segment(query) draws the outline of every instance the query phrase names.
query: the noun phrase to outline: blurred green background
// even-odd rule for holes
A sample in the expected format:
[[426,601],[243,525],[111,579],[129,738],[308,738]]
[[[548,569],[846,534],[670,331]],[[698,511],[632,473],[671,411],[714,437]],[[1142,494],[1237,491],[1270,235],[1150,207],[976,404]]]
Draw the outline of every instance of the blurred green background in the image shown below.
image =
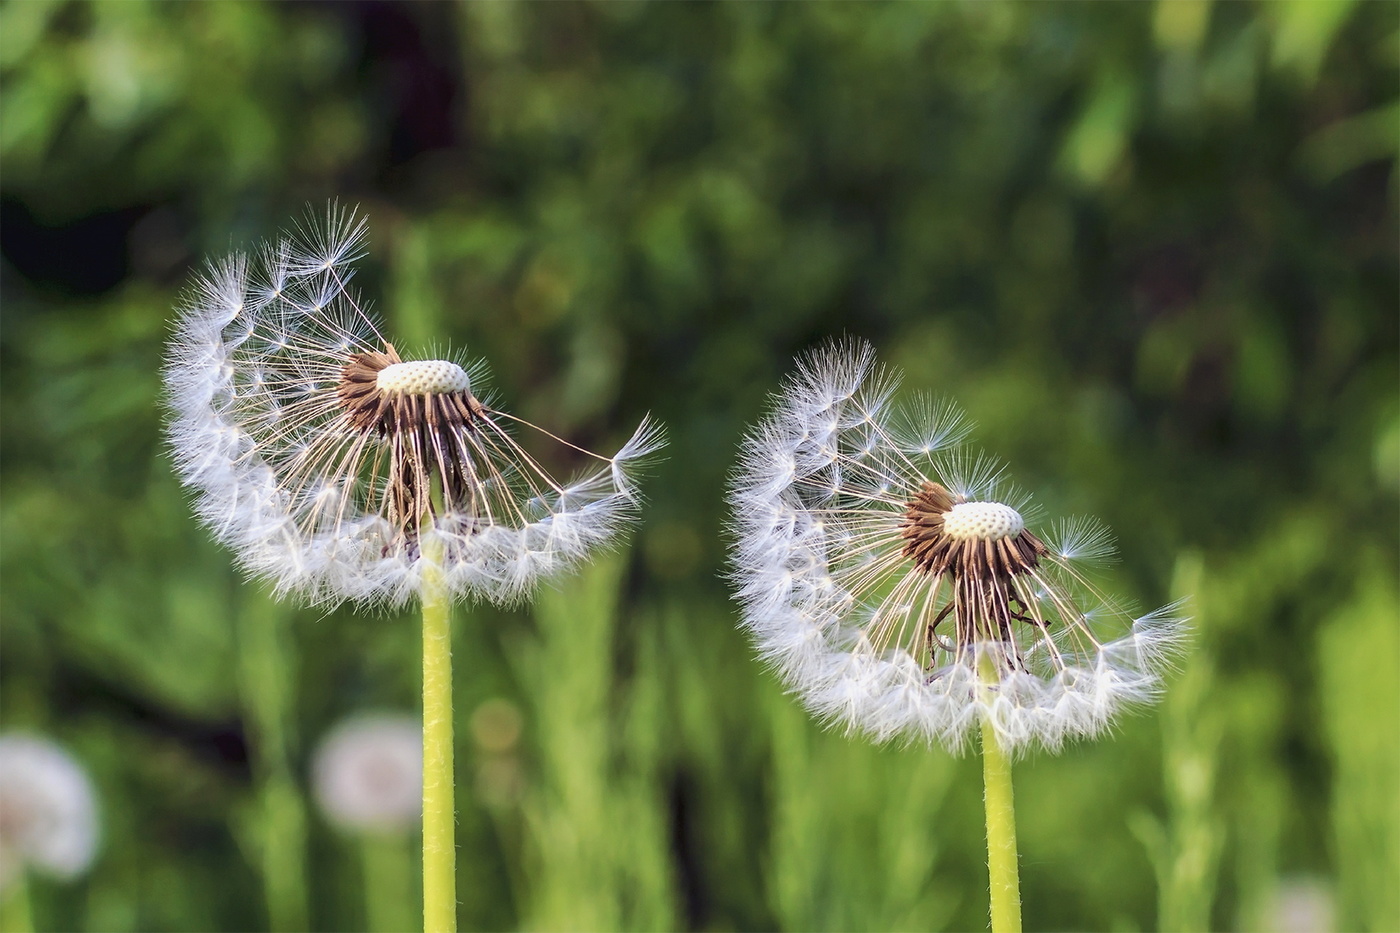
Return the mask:
[[649,508],[628,547],[518,611],[462,607],[456,633],[461,918],[464,928],[886,930],[984,929],[986,875],[978,762],[923,748],[881,750],[819,730],[752,658],[724,586],[724,480],[744,430],[798,353],[834,333],[869,337],[913,386],[956,397],[981,425],[977,436],[1053,514],[1094,513],[1116,529],[1123,554],[1112,584],[1148,608],[1190,594],[1198,636],[1163,705],[1121,721],[1113,737],[1020,762],[1016,775],[1027,927],[1040,930],[1400,929],[1400,640],[1397,601],[1400,399],[1396,160],[1400,123],[1400,5],[1393,3],[316,4],[13,1],[0,8],[2,299],[0,354],[3,727],[53,735],[90,768],[104,808],[104,848],[86,880],[32,885],[40,928],[102,930],[364,929],[367,896],[414,858],[412,837],[363,843],[332,830],[306,797],[308,763],[320,735],[352,711],[417,708],[417,619],[275,605],[194,522],[162,447],[159,366],[176,296],[203,260],[250,246],[332,198],[363,207],[372,229],[361,285],[406,350],[444,342],[490,360],[499,394],[515,412],[597,449],[612,450],[647,410],[669,425],[669,455],[648,480]]

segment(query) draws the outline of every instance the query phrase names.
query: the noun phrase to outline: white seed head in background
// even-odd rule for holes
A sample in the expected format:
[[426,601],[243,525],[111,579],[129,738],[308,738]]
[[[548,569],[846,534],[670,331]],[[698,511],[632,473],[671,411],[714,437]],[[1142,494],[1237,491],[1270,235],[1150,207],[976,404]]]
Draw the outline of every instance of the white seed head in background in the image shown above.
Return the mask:
[[345,829],[362,832],[408,831],[420,820],[422,805],[422,731],[420,721],[412,716],[391,714],[362,714],[344,721],[326,735],[314,758],[312,779],[316,800],[330,821]]
[[736,545],[731,571],[746,626],[762,655],[816,716],[879,740],[924,740],[958,752],[987,717],[1004,749],[1059,748],[1068,738],[1096,736],[1120,710],[1156,698],[1162,672],[1182,645],[1186,624],[1174,605],[1138,616],[1099,590],[1085,568],[1112,555],[1111,537],[1101,525],[1079,518],[1037,533],[1027,496],[1005,486],[998,464],[961,446],[970,428],[953,406],[924,401],[900,408],[891,402],[898,379],[878,368],[870,345],[843,340],[808,354],[775,400],[772,413],[746,436],[730,491]]
[[[538,581],[568,568],[611,541],[636,514],[636,469],[663,444],[659,430],[645,419],[627,443],[611,458],[587,452],[499,409],[480,393],[485,367],[458,360],[404,360],[348,286],[362,249],[366,225],[350,212],[332,207],[325,221],[313,222],[250,257],[238,254],[213,266],[195,285],[181,306],[165,369],[170,439],[181,480],[195,491],[196,512],[251,573],[314,604],[352,600],[402,605],[421,592],[427,555],[442,555],[439,576],[451,594],[508,603],[524,597]],[[525,432],[564,454],[583,457],[593,466],[566,482],[555,479],[515,438]]]
[[11,734],[0,737],[0,889],[7,887],[26,869],[67,881],[85,872],[96,852],[99,834],[96,800],[90,781],[81,766],[64,750],[48,740],[32,736]]

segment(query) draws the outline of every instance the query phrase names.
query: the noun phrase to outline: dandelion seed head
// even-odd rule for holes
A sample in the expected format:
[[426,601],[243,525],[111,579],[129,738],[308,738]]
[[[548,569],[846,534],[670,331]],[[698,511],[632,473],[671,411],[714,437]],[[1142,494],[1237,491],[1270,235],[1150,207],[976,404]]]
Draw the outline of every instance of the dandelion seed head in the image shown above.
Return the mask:
[[92,786],[82,767],[63,749],[51,742],[35,736],[11,734],[0,737],[0,890],[8,886],[27,868],[60,879],[72,879],[85,871],[96,854],[99,832],[96,799]]
[[922,399],[901,407],[892,397],[898,376],[879,369],[869,345],[847,340],[826,345],[799,361],[796,373],[776,396],[772,412],[746,436],[729,490],[736,541],[731,572],[746,627],[757,649],[816,716],[877,740],[928,741],[959,752],[985,719],[1006,749],[1059,748],[1067,741],[1101,734],[1122,710],[1153,700],[1187,633],[1178,604],[1136,618],[1123,602],[1100,592],[1081,565],[1111,556],[1111,537],[1100,525],[1080,518],[1039,530],[1039,512],[1027,494],[1006,483],[1002,464],[963,445],[971,427],[952,404]]
[[377,832],[408,830],[420,819],[422,802],[422,729],[418,720],[410,716],[378,713],[358,715],[339,724],[325,737],[313,761],[313,787],[318,804],[332,822],[347,830]]
[[[639,469],[665,443],[659,429],[646,419],[617,453],[607,457],[581,449],[505,411],[480,389],[487,375],[484,365],[436,353],[425,359],[404,358],[350,286],[354,262],[364,253],[365,221],[334,206],[324,219],[314,219],[260,251],[215,263],[193,286],[181,305],[165,368],[166,397],[172,416],[168,431],[177,470],[194,493],[196,514],[236,553],[245,571],[270,581],[276,593],[323,605],[348,600],[398,606],[416,597],[425,579],[443,579],[453,595],[507,603],[524,598],[543,579],[567,570],[612,541],[636,517]],[[536,458],[535,448],[586,461],[592,467],[565,484]],[[440,544],[441,573],[424,573],[427,540]]]

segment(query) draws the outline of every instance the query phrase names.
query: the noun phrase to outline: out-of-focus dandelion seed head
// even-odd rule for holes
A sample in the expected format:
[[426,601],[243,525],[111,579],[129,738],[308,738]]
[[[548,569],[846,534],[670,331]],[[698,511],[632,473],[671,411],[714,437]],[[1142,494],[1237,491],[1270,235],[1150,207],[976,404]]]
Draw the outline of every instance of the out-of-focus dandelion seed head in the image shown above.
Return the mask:
[[357,715],[335,727],[323,740],[315,756],[312,775],[315,798],[329,820],[344,829],[360,832],[392,832],[410,830],[422,815],[422,733],[420,721],[410,716],[378,713]]
[[1266,919],[1268,933],[1330,933],[1337,929],[1336,907],[1334,893],[1328,884],[1320,879],[1295,876],[1280,878],[1267,903]]
[[1163,669],[1180,649],[1186,627],[1176,605],[1138,616],[1098,590],[1084,568],[1112,556],[1111,536],[1096,522],[1075,518],[1036,534],[1037,514],[1026,495],[1005,484],[999,463],[962,446],[970,427],[953,405],[922,400],[903,410],[892,403],[897,378],[877,366],[870,346],[837,341],[803,358],[766,419],[748,434],[730,491],[736,546],[731,569],[747,627],[764,657],[816,715],[882,741],[898,737],[936,742],[957,752],[986,718],[1009,751],[1036,745],[1055,750],[1067,739],[1100,734],[1120,710],[1155,698]]
[[85,872],[95,856],[100,835],[95,794],[85,771],[66,751],[49,741],[35,736],[12,734],[0,737],[0,891],[9,886],[26,869],[67,881]]
[[[173,415],[168,431],[181,479],[195,491],[196,512],[251,573],[316,604],[352,600],[400,605],[419,594],[427,573],[455,596],[475,596],[506,603],[522,598],[540,580],[568,568],[613,539],[636,513],[638,467],[663,444],[658,428],[646,419],[613,457],[588,453],[500,409],[480,390],[486,367],[456,359],[404,360],[350,287],[354,263],[362,254],[366,224],[349,211],[332,208],[326,220],[309,223],[250,257],[239,254],[211,267],[182,303],[165,370],[166,395]],[[558,480],[516,439],[520,432],[592,465],[568,481]]]

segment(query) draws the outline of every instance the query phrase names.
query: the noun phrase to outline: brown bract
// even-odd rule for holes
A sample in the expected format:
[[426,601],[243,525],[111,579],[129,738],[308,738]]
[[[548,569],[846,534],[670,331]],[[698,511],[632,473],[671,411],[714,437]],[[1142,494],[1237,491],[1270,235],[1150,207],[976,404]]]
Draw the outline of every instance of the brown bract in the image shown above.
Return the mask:
[[447,510],[477,512],[476,506],[487,498],[474,464],[478,460],[486,460],[486,450],[475,424],[486,410],[470,391],[418,394],[380,390],[378,374],[388,366],[402,362],[393,345],[386,342],[384,352],[354,353],[344,367],[336,394],[352,428],[365,433],[373,432],[386,441],[390,449],[388,477],[382,488],[390,519],[409,540],[416,538],[418,525],[427,515],[438,514],[432,497],[433,477],[439,478],[443,505]]
[[[1011,646],[1017,643],[1010,623],[1014,620],[1045,629],[1049,624],[1032,595],[1022,589],[1025,575],[1034,577],[1041,558],[1049,550],[1041,540],[1026,529],[996,540],[985,538],[957,538],[945,532],[944,517],[959,502],[945,486],[927,480],[906,507],[900,527],[906,542],[902,553],[913,561],[919,571],[934,577],[950,576],[953,582],[953,596],[927,627],[925,646],[931,653],[935,639],[951,652],[991,638]],[[952,612],[957,633],[952,644],[936,634],[936,628]],[[1008,660],[1014,668],[1024,666],[1013,647]]]
[[954,576],[1007,577],[1025,573],[1036,567],[1047,548],[1038,537],[1026,530],[999,539],[955,538],[944,531],[944,515],[959,503],[944,486],[927,480],[906,507],[900,530],[906,541],[903,554],[913,560],[919,570],[932,575],[950,573]]

